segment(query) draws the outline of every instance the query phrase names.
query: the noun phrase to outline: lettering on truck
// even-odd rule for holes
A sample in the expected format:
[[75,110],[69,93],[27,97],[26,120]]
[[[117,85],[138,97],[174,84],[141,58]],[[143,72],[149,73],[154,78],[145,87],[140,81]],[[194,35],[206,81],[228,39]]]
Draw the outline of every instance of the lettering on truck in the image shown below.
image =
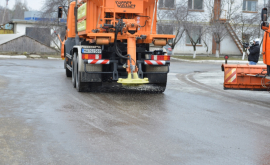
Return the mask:
[[134,3],[133,5],[131,1],[116,1],[117,6],[120,8],[130,8],[134,9],[136,6]]

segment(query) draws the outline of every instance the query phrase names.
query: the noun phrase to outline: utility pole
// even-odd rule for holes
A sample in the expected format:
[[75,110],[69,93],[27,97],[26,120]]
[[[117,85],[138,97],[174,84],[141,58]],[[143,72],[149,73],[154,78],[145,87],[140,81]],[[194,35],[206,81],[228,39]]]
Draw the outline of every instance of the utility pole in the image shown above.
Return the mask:
[[4,20],[6,11],[8,5],[8,1],[10,0],[6,0],[6,8],[5,8],[2,21],[2,26],[4,24]]

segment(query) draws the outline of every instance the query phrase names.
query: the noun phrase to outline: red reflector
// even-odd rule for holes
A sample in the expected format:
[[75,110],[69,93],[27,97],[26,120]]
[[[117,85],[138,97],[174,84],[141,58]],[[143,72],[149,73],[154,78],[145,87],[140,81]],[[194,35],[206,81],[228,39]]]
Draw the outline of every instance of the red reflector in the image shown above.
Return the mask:
[[230,56],[226,55],[224,57],[226,60],[230,58],[228,57]]
[[102,55],[100,54],[82,54],[82,59],[87,59],[85,60],[90,59],[102,59]]
[[170,61],[170,56],[164,55],[152,55],[151,58],[151,60],[159,60]]

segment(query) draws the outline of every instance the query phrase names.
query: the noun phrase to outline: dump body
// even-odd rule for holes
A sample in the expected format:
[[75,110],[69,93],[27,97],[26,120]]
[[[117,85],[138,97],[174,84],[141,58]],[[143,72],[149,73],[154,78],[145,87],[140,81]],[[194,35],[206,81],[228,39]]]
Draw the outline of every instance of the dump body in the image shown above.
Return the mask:
[[163,50],[155,51],[150,51],[150,44],[157,46],[165,46],[169,40],[174,38],[174,35],[166,34],[156,34],[157,14],[157,0],[132,0],[128,1],[120,0],[77,0],[79,1],[70,3],[67,19],[66,39],[63,43],[64,48],[61,55],[65,60],[65,65],[67,76],[73,78],[74,87],[80,86],[80,83],[98,83],[101,85],[107,82],[113,83],[117,83],[125,85],[134,85],[151,84],[160,87],[164,92],[167,81],[167,75],[169,71],[170,59]]
[[[97,39],[102,38],[105,43],[108,39],[109,43],[114,43],[115,35],[113,28],[109,28],[108,24],[115,26],[119,18],[124,18],[124,22],[128,24],[134,23],[135,27],[134,28],[139,30],[133,35],[139,38],[142,34],[146,36],[146,39],[142,40],[137,40],[137,43],[151,43],[157,39],[163,39],[167,41],[175,37],[174,35],[158,34],[156,33],[157,13],[156,15],[157,10],[154,9],[157,4],[155,4],[155,0],[133,0],[129,1],[109,0],[78,0],[78,16],[77,21],[78,33],[80,37],[85,39],[91,43],[95,43]],[[74,7],[76,6],[76,2],[72,2],[69,9],[67,23],[67,38],[72,38],[76,36],[75,30],[76,23],[75,25]],[[126,40],[130,36],[127,34],[118,34],[118,40]]]

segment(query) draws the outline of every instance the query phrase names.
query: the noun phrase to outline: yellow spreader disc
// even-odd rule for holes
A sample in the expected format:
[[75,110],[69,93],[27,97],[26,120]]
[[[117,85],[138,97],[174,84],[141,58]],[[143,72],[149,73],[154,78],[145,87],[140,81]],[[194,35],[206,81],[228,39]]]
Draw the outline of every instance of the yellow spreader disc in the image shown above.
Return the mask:
[[119,78],[117,82],[118,83],[120,83],[124,85],[138,85],[145,84],[149,83],[149,82],[148,78],[146,78],[142,79],[138,78],[138,74],[137,73],[133,73],[133,77],[132,79],[131,73],[129,73],[127,79],[125,79]]

